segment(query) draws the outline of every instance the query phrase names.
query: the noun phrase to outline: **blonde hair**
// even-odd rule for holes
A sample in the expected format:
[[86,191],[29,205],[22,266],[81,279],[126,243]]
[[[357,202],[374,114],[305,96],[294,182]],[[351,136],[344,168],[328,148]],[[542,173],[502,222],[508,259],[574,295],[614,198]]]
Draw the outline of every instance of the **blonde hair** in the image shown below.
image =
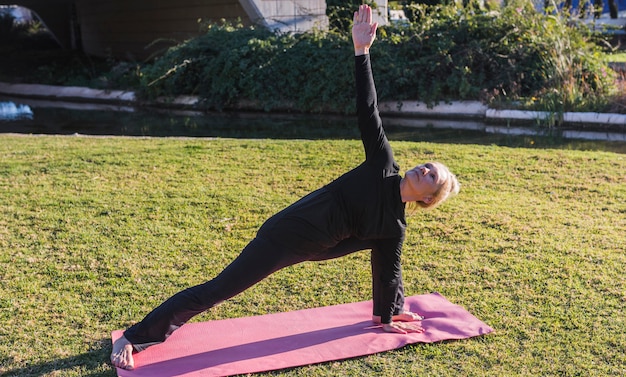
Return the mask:
[[449,198],[458,194],[460,190],[460,185],[456,176],[443,164],[436,162],[431,162],[431,164],[437,165],[439,171],[445,171],[447,174],[447,178],[432,195],[432,200],[428,203],[422,201],[410,202],[408,207],[413,210],[419,207],[423,209],[433,209],[441,204]]

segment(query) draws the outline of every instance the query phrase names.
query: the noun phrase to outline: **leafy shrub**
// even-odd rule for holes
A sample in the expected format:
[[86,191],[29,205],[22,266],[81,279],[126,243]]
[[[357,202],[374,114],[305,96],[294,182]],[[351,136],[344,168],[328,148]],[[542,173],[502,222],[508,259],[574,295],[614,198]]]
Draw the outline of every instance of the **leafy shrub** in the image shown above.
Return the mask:
[[[520,101],[528,107],[554,111],[587,110],[601,106],[614,89],[614,73],[606,66],[600,50],[590,40],[590,34],[583,28],[566,24],[566,20],[557,16],[541,14],[534,10],[530,1],[512,1],[505,7],[494,10],[470,4],[465,8],[454,5],[409,5],[411,22],[407,25],[381,27],[373,54],[373,61],[380,100],[420,100],[431,104],[448,100],[481,100],[492,103]],[[208,25],[205,34],[169,50],[166,54],[141,70],[142,94],[149,97],[166,95],[195,94],[203,98],[207,107],[221,109],[249,100],[267,110],[288,106],[306,112],[332,111],[347,113],[353,111],[353,67],[349,29],[323,33],[318,31],[302,34],[282,34],[236,25]]]
[[352,96],[346,96],[345,91],[336,97],[338,88],[352,88],[350,61],[350,45],[346,37],[336,34],[308,33],[296,35],[272,33],[263,29],[226,25],[210,25],[206,34],[173,48],[165,55],[142,70],[143,94],[151,97],[182,94],[196,94],[202,97],[208,107],[220,109],[245,100],[256,102],[267,110],[283,107],[287,104],[303,111],[346,111],[352,102]]
[[354,11],[358,8],[361,3],[366,3],[374,7],[376,5],[369,1],[355,0],[326,0],[326,14],[329,20],[329,26],[331,30],[339,31],[346,30],[351,26]]
[[[417,98],[430,102],[448,99],[480,99],[488,101],[510,101],[535,98],[533,105],[555,111],[578,109],[582,106],[597,106],[601,98],[611,93],[614,77],[604,62],[599,48],[589,41],[589,35],[585,29],[566,25],[566,20],[557,16],[541,14],[534,10],[531,2],[518,1],[496,11],[457,8],[448,6],[412,6],[412,23],[408,28],[389,29],[381,41],[394,47],[384,49],[393,53],[388,63],[383,65],[402,86],[390,89],[396,93],[402,93],[402,98]],[[559,98],[546,99],[547,92]]]

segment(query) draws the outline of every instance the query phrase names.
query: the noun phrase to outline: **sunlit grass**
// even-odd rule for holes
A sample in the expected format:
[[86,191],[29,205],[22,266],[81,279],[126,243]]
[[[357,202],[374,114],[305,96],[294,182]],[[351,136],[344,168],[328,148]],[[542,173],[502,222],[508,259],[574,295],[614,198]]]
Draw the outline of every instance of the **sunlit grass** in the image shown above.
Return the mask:
[[[1,136],[0,145],[0,374],[11,376],[115,376],[107,362],[110,349],[110,331],[131,325],[173,292],[212,277],[234,258],[268,216],[310,191],[330,181],[362,160],[360,141],[293,141],[217,139],[34,137]],[[459,196],[433,212],[420,212],[411,217],[403,259],[406,290],[411,295],[437,291],[468,310],[495,329],[495,333],[480,338],[407,347],[383,354],[265,374],[281,376],[514,376],[617,376],[626,372],[625,270],[626,262],[626,155],[604,152],[530,149],[395,141],[393,145],[400,164],[406,168],[425,160],[441,160],[457,173],[464,188]],[[369,254],[361,252],[336,261],[290,267],[195,320],[245,316],[365,300],[370,299]]]
[[626,52],[622,51],[618,51],[620,52],[611,53],[606,55],[607,59],[608,63],[609,62],[626,63]]

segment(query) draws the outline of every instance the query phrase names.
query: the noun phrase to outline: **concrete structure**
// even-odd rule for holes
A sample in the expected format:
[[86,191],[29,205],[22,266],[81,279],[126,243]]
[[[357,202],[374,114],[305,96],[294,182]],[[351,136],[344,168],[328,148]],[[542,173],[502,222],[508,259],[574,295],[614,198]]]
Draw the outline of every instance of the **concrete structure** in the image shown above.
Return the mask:
[[[379,103],[382,116],[390,116],[385,121],[387,125],[423,128],[433,127],[438,128],[464,129],[512,135],[534,135],[538,133],[537,123],[559,120],[568,125],[591,127],[587,130],[563,130],[563,137],[593,140],[626,141],[626,114],[609,113],[569,112],[558,114],[540,111],[506,110],[491,109],[484,104],[474,101],[457,101],[449,103],[441,103],[431,107],[424,103],[413,101],[391,101]],[[101,90],[79,87],[70,87],[29,84],[16,84],[0,82],[0,94],[10,97],[20,98],[21,105],[41,107],[59,107],[80,110],[106,110],[130,112],[136,111],[139,101],[135,93],[129,91]],[[200,103],[200,98],[195,96],[183,96],[173,99],[163,98],[149,104],[141,102],[145,106],[191,111],[195,114],[201,114],[196,106]],[[535,124],[531,129],[522,125]]]
[[[68,48],[82,48],[86,53],[97,56],[111,56],[124,59],[143,59],[174,44],[198,35],[201,31],[199,21],[240,20],[245,25],[258,25],[287,32],[301,32],[315,28],[326,29],[328,25],[325,0],[0,0],[0,5],[18,5],[31,9],[54,35],[61,46]],[[385,1],[382,15],[385,16],[387,2]]]

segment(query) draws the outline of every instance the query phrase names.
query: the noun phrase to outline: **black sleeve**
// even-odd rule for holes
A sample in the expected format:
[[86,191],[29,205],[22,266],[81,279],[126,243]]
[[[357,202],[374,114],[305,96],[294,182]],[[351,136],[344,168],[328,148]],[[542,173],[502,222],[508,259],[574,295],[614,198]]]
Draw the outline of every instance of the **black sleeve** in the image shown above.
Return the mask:
[[355,56],[355,66],[356,96],[358,124],[364,146],[366,157],[366,161],[386,163],[393,160],[393,154],[390,146],[384,131],[378,109],[377,96],[370,61],[370,54]]
[[374,315],[380,315],[382,323],[387,324],[391,322],[393,315],[398,314],[403,310],[404,302],[404,294],[402,285],[401,262],[401,256],[402,240],[393,239],[376,241],[376,246],[372,249],[371,256],[374,310]]

